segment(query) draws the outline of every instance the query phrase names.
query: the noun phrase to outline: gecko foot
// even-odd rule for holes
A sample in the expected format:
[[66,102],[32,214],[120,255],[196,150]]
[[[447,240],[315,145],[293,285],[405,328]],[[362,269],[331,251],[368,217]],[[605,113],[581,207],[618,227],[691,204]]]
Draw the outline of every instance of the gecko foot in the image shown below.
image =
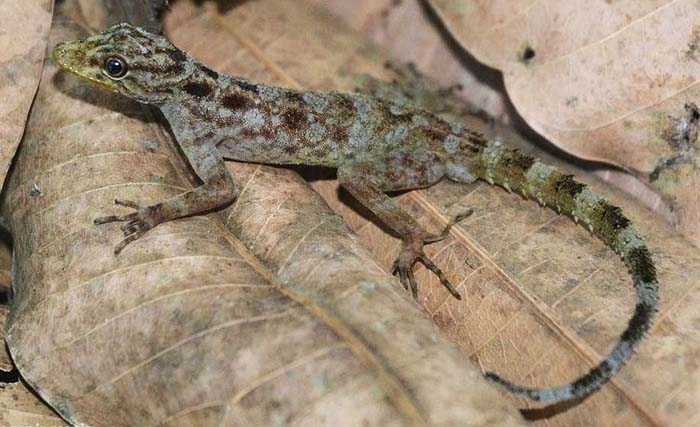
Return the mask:
[[158,213],[160,205],[142,207],[137,203],[126,200],[115,199],[114,203],[118,205],[128,207],[136,210],[136,212],[124,215],[114,215],[99,217],[94,220],[95,225],[100,225],[115,222],[124,222],[120,227],[126,237],[115,247],[114,252],[116,256],[130,243],[138,239],[148,231],[163,221],[162,216]]
[[413,270],[413,265],[419,261],[437,276],[441,283],[450,293],[456,299],[461,300],[461,295],[452,285],[440,268],[429,258],[424,254],[423,247],[425,244],[437,242],[445,239],[449,234],[450,229],[457,223],[471,215],[474,212],[470,209],[458,215],[448,223],[441,233],[421,238],[413,238],[404,240],[402,246],[400,254],[394,263],[392,269],[393,274],[398,275],[401,282],[406,290],[410,287],[413,297],[417,299],[417,283]]

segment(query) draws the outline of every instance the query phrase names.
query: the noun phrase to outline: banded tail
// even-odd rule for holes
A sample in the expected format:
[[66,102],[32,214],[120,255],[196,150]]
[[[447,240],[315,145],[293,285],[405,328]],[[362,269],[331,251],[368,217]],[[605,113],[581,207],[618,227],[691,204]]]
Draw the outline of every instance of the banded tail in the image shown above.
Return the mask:
[[531,400],[551,403],[582,398],[596,391],[624,366],[634,353],[637,346],[651,326],[656,311],[659,297],[655,267],[645,243],[619,208],[611,204],[574,178],[517,151],[503,146],[497,142],[489,142],[481,151],[471,171],[476,177],[501,186],[508,190],[520,193],[526,198],[538,201],[542,204],[551,207],[585,225],[610,248],[619,254],[631,275],[636,291],[637,301],[634,313],[617,343],[600,363],[584,375],[570,383],[552,388],[537,389],[516,385],[491,372],[486,374],[487,378],[499,384],[514,394]]

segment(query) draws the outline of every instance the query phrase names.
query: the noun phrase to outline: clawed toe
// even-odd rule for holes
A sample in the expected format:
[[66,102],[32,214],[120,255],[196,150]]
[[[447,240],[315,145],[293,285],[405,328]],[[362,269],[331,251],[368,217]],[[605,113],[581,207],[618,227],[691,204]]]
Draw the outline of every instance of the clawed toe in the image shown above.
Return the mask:
[[392,273],[398,277],[404,288],[408,290],[410,286],[413,297],[417,299],[418,291],[418,285],[413,270],[414,265],[418,260],[422,263],[439,278],[441,283],[450,293],[456,299],[461,300],[461,296],[451,284],[440,268],[429,258],[423,253],[422,245],[418,245],[405,242],[399,255],[392,267]]
[[139,231],[137,231],[132,234],[130,234],[117,245],[114,250],[114,254],[117,255],[130,243],[138,239],[144,234],[145,234],[146,230],[141,231],[140,229]]
[[131,208],[137,210],[141,208],[142,207],[138,204],[132,201],[120,199],[115,199],[114,202],[117,206],[118,205]]
[[461,296],[457,290],[452,286],[450,282],[440,268],[431,260],[423,254],[418,258],[422,263],[438,277],[441,283],[450,293],[455,299],[461,300]]
[[93,221],[95,225],[100,225],[109,223],[114,222],[121,221],[121,216],[111,215],[109,216],[104,216],[96,218]]
[[407,291],[409,289],[408,282],[408,278],[406,273],[406,269],[400,267],[398,259],[394,262],[394,263],[392,267],[392,273],[394,276],[398,276],[400,282]]
[[417,295],[418,288],[414,273],[412,264],[408,265],[402,263],[397,259],[394,264],[392,274],[396,275],[398,274],[400,281],[406,290],[410,289],[412,293],[413,297],[417,299],[418,293]]
[[473,214],[473,209],[467,209],[467,210],[457,215],[446,225],[441,233],[428,236],[422,241],[427,244],[434,243],[441,241],[447,238],[452,227],[463,220],[467,218]]

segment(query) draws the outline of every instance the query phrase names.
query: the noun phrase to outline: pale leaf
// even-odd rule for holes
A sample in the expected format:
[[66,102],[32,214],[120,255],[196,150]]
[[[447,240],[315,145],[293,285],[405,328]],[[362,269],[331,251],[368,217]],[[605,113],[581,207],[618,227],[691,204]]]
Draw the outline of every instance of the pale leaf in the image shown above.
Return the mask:
[[0,0],[0,101],[0,162],[0,182],[4,181],[12,159],[20,142],[29,110],[40,79],[48,31],[51,23],[53,0]]
[[6,384],[0,384],[0,426],[61,427],[65,427],[69,426],[54,413],[21,382]]

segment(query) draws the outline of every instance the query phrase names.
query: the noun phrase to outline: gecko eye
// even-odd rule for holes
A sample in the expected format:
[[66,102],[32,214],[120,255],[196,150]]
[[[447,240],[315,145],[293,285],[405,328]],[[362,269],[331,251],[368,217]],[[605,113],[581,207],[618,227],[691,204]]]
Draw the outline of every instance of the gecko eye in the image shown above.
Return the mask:
[[109,76],[113,78],[120,78],[125,76],[128,68],[126,63],[123,59],[116,57],[108,57],[104,63],[104,69]]

